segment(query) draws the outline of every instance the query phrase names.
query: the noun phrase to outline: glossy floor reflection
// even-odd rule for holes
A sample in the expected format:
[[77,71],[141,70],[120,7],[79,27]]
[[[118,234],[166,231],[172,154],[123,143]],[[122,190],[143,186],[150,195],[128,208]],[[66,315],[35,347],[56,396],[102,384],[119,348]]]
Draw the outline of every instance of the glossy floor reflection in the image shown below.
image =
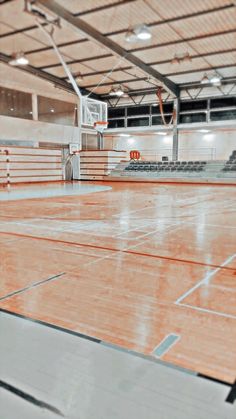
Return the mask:
[[[112,187],[112,189],[86,195],[76,195],[6,202],[2,201],[0,207],[0,251],[1,263],[0,306],[4,309],[66,328],[145,354],[149,356],[167,335],[175,334],[181,337],[162,357],[164,361],[229,382],[234,382],[236,377],[236,265],[236,191],[235,187],[217,186],[100,183],[95,185]],[[86,182],[87,187],[93,187],[92,183]]]

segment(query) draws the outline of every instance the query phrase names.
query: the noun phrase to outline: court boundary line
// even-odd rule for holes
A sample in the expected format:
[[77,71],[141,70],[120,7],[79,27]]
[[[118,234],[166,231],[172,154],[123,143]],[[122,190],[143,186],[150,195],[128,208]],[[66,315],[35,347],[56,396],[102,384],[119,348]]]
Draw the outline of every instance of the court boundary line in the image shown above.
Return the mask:
[[210,281],[209,281],[212,277],[229,263],[236,257],[236,253],[235,253],[229,257],[224,261],[223,260],[222,264],[212,271],[206,274],[204,278],[198,282],[191,288],[179,297],[175,302],[176,305],[180,304],[182,301],[190,295],[197,289],[202,285],[204,284],[208,285]]
[[184,307],[201,312],[215,315],[227,318],[236,319],[236,315],[226,313],[206,308],[200,306],[196,306],[182,302],[183,301],[190,295],[203,285],[209,285],[210,281],[211,278],[222,269],[229,269],[225,267],[229,263],[236,257],[236,253],[235,253],[230,256],[217,268],[210,272],[206,274],[204,278],[198,282],[191,288],[179,297],[174,303],[175,305]]
[[65,275],[66,272],[61,272],[63,273],[58,274],[41,281],[35,282],[32,284],[26,287],[20,289],[16,291],[14,291],[2,297],[0,297],[0,301],[2,301],[6,299],[10,298],[16,295],[20,294],[24,292],[32,289],[43,284],[57,279],[64,275]]

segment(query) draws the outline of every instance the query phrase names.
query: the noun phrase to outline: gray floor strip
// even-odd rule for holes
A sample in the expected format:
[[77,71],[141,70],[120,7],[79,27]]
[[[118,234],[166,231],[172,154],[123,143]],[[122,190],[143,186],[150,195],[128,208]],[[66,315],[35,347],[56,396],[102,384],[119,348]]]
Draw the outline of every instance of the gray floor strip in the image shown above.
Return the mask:
[[165,337],[163,341],[154,349],[153,354],[154,355],[159,358],[165,354],[180,338],[180,336],[175,334],[169,334],[169,335]]

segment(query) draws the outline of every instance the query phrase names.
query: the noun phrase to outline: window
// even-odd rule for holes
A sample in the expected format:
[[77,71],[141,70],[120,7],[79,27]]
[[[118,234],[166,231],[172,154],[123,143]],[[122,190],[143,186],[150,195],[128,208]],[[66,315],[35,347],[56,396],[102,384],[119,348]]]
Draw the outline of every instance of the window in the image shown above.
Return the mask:
[[127,116],[131,116],[146,115],[146,114],[149,115],[150,113],[150,107],[148,106],[137,106],[135,107],[131,107],[127,108]]
[[[173,103],[164,103],[163,106],[163,112],[166,113],[172,113],[173,111]],[[154,106],[152,105],[151,109],[151,113],[154,114],[160,114],[160,108],[158,104],[158,106]]]
[[108,111],[108,118],[114,118],[121,117],[125,117],[125,108],[109,108]]
[[221,98],[211,99],[210,103],[210,107],[213,108],[232,107],[236,107],[236,97],[228,97],[226,98]]
[[207,109],[207,100],[199,100],[197,101],[184,101],[180,103],[180,112],[185,111],[199,110],[203,110]]
[[210,113],[210,117],[211,121],[224,120],[232,120],[236,119],[236,108],[235,110],[231,109],[233,110],[218,111],[214,111]]
[[32,99],[31,94],[3,87],[0,87],[0,114],[2,115],[16,117],[26,119],[32,119]]
[[149,126],[149,117],[145,117],[141,118],[131,118],[127,119],[127,126],[130,127],[147,126]]
[[206,113],[204,112],[200,113],[184,114],[180,115],[180,123],[190,123],[201,122],[205,122],[206,120]]
[[109,121],[108,122],[108,128],[117,128],[124,127],[125,125],[125,120],[123,119],[113,119]]
[[77,125],[77,107],[75,104],[40,96],[38,96],[38,117],[39,121],[65,125]]
[[[163,125],[163,123],[161,115],[156,115],[158,116],[153,116],[152,119],[152,125]],[[172,115],[165,115],[165,120],[167,124],[169,124],[172,118]]]

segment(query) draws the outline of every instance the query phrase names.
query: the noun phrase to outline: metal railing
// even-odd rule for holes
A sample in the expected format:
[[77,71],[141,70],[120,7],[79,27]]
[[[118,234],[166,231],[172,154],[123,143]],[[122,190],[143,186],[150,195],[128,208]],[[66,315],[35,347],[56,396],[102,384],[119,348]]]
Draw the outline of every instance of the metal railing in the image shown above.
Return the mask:
[[[215,160],[216,154],[216,150],[217,149],[213,148],[200,147],[195,149],[189,148],[179,148],[179,156],[178,160]],[[162,148],[158,150],[142,149],[135,147],[130,147],[126,150],[127,152],[127,158],[129,158],[129,152],[132,150],[137,149],[140,153],[142,160],[151,161],[161,161],[163,156],[168,157],[168,160],[172,160],[172,148]],[[118,146],[115,151],[121,151]]]

